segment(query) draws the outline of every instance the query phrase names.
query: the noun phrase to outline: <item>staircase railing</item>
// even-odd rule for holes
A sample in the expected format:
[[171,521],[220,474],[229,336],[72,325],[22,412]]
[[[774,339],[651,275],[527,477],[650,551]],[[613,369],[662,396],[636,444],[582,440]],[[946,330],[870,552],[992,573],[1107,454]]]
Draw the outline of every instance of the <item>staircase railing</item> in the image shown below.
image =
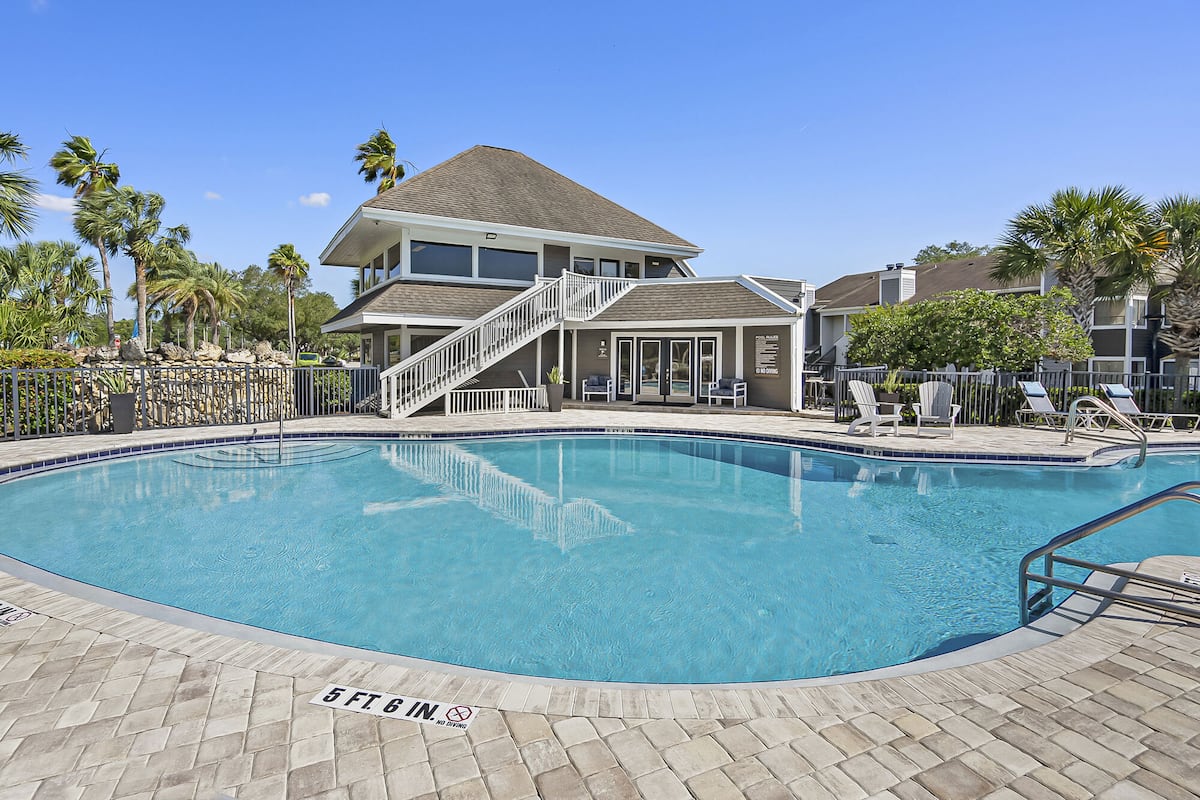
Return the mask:
[[597,278],[564,272],[559,278],[543,279],[482,317],[381,373],[381,410],[393,418],[403,417],[437,399],[497,361],[564,321],[584,321],[590,319],[632,288],[636,281],[616,278]]
[[[1139,467],[1145,464],[1148,446],[1148,438],[1146,432],[1130,418],[1112,406],[1092,395],[1085,395],[1076,399],[1070,404],[1065,429],[1065,444],[1071,444],[1077,427],[1082,424],[1087,428],[1096,424],[1098,413],[1114,421],[1121,427],[1135,435],[1139,441],[1140,451],[1134,466]],[[1090,406],[1092,410],[1088,411],[1081,410],[1081,406]]]
[[[1114,566],[1099,564],[1059,555],[1057,550],[1162,504],[1178,500],[1200,505],[1200,481],[1191,481],[1176,485],[1123,507],[1057,536],[1045,545],[1031,551],[1024,556],[1019,567],[1018,599],[1022,625],[1028,624],[1032,618],[1045,613],[1053,607],[1053,587],[1059,587],[1081,593],[1161,611],[1167,611],[1200,620],[1200,607],[1195,604],[1200,598],[1200,586],[1144,574]],[[1078,567],[1127,579],[1127,590],[1116,591],[1054,577],[1054,564]],[[1132,584],[1142,584],[1184,595],[1186,602],[1174,602],[1136,594]],[[1039,558],[1044,558],[1042,574],[1031,571],[1032,563]],[[1029,585],[1030,581],[1043,584],[1043,588],[1031,594]]]

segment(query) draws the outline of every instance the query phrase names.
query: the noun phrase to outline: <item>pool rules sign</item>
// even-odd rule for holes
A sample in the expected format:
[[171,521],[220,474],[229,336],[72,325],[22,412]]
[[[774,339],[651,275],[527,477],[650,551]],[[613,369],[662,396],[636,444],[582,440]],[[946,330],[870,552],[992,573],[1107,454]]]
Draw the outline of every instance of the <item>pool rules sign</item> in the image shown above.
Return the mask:
[[309,703],[336,709],[372,714],[377,716],[461,729],[467,729],[480,710],[476,707],[451,703],[446,703],[368,690],[337,684],[330,684],[312,699]]

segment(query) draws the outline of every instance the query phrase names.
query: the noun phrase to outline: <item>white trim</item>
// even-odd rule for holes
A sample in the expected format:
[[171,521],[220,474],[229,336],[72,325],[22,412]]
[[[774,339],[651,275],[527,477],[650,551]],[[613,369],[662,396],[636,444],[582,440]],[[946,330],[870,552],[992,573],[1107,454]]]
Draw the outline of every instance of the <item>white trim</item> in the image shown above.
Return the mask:
[[799,318],[791,325],[791,345],[790,349],[791,365],[791,387],[790,410],[794,412],[802,410],[804,393],[803,355],[805,351],[804,332],[804,318]]
[[804,311],[803,302],[798,306],[772,290],[760,284],[751,276],[742,275],[737,278],[737,283],[772,303],[787,311],[802,315]]
[[576,322],[571,324],[572,329],[589,330],[599,328],[610,328],[617,330],[639,329],[646,326],[662,326],[676,329],[703,326],[735,327],[743,325],[759,326],[774,325],[790,325],[797,320],[795,316],[782,317],[666,320],[604,321]]
[[[444,228],[483,233],[492,232],[572,244],[609,245],[628,249],[651,250],[662,254],[684,258],[700,256],[704,249],[693,246],[672,245],[658,242],[614,238],[491,222],[486,222],[457,218],[401,212],[363,206],[355,214],[363,219],[405,223],[436,228]],[[356,221],[353,217],[348,223]]]
[[322,333],[335,333],[354,326],[375,325],[393,326],[408,325],[449,328],[457,329],[473,323],[475,318],[458,318],[426,316],[407,314],[366,314],[360,313],[355,315],[322,325],[321,329]]
[[333,250],[344,240],[363,217],[363,208],[359,207],[343,225],[338,230],[331,241],[321,253],[319,257],[320,262],[323,264]]

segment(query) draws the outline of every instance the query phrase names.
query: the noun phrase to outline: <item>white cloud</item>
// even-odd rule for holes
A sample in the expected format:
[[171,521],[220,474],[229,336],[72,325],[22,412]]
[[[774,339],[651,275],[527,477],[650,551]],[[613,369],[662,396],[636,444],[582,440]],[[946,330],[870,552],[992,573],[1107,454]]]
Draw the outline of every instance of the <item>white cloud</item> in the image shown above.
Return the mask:
[[312,207],[324,207],[328,206],[331,200],[331,194],[323,192],[315,192],[300,196],[299,201],[302,205]]
[[36,199],[35,204],[39,208],[55,212],[69,213],[73,213],[76,207],[76,202],[73,198],[47,194],[39,194]]
[[208,200],[221,200],[223,199],[222,195],[216,192],[212,191],[204,191],[204,198]]

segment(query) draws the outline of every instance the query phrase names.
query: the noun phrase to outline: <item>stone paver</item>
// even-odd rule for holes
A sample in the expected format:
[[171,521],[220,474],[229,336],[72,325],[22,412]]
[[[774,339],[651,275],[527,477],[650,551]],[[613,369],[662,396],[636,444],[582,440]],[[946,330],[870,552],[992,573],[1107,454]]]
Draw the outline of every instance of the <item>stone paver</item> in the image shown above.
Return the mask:
[[[859,684],[690,690],[502,683],[421,665],[362,662],[190,630],[75,598],[0,573],[0,597],[35,611],[34,616],[0,630],[0,798],[91,797],[382,798],[714,798],[1076,798],[1193,798],[1200,781],[1200,629],[1117,607],[1056,642],[980,665]],[[485,709],[467,733],[311,706],[307,701],[328,682],[352,676],[357,685],[476,703]],[[786,417],[601,413],[605,424],[734,425],[742,430],[835,436],[828,425]],[[90,437],[78,443],[53,440],[0,446],[0,465],[100,445]],[[1200,570],[1200,559],[1159,558],[1145,566],[1165,574]],[[1016,448],[1050,439],[1002,433],[1001,448]],[[962,431],[955,447],[977,446],[985,432]],[[528,427],[530,415],[513,415],[504,425]],[[599,420],[589,412],[564,412],[563,419]],[[179,432],[142,434],[160,442]]]

